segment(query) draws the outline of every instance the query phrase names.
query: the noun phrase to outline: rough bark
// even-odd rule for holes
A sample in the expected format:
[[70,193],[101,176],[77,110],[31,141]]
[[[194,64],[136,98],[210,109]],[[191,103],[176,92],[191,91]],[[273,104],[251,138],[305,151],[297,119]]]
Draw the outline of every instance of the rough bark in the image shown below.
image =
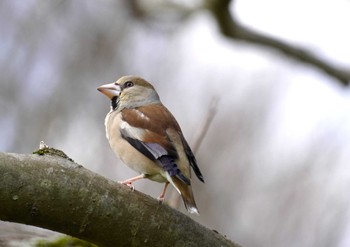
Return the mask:
[[53,155],[17,154],[0,153],[0,220],[22,223],[45,228],[80,238],[102,246],[238,246],[214,231],[206,228],[185,215],[163,204],[159,204],[157,200],[143,194],[120,185],[86,169],[68,159]]

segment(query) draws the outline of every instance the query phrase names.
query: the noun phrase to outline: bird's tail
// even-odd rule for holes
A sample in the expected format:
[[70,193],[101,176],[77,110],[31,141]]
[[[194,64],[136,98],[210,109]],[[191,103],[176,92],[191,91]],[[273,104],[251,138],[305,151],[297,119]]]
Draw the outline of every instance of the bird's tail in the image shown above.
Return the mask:
[[199,212],[197,207],[195,201],[191,186],[186,184],[182,181],[176,177],[174,176],[175,177],[171,177],[172,183],[181,195],[184,202],[185,208],[186,206],[187,211],[193,214],[198,214],[199,216]]

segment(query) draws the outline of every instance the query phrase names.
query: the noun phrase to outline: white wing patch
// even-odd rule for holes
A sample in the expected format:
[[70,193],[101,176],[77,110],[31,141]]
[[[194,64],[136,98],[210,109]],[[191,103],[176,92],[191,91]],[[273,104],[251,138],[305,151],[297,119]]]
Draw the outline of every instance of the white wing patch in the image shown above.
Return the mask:
[[142,140],[142,138],[145,132],[145,130],[143,129],[130,126],[130,124],[125,121],[121,121],[120,128],[121,129],[125,131],[125,134],[126,132],[128,136],[134,139]]
[[149,117],[148,117],[142,112],[136,109],[137,110],[135,110],[138,115],[144,120],[149,121],[150,120]]
[[123,129],[127,129],[131,127],[126,121],[122,121],[120,125],[120,128]]

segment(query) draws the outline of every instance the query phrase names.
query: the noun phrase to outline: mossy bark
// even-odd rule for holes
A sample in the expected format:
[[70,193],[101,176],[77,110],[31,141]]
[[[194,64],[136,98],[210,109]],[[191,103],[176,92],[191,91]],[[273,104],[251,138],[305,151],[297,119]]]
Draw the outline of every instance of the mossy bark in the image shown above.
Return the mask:
[[22,223],[53,230],[83,239],[102,246],[238,246],[222,236],[202,226],[183,214],[163,204],[154,199],[139,192],[131,190],[90,171],[66,158],[48,155],[37,155],[0,153],[0,220]]

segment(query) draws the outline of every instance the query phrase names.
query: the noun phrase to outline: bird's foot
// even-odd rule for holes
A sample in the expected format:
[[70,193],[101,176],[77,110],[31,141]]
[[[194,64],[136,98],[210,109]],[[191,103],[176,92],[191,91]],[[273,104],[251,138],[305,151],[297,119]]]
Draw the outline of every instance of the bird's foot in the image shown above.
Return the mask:
[[135,189],[135,187],[131,181],[125,180],[127,181],[118,181],[119,184],[122,184],[128,186],[133,192]]
[[157,199],[158,200],[161,205],[164,201],[165,200],[164,195],[160,195]]
[[160,203],[163,203],[165,198],[165,193],[169,184],[169,182],[166,182],[164,187],[161,193],[158,197],[159,198],[157,198]]
[[134,191],[135,189],[134,184],[133,186],[133,182],[134,182],[141,179],[145,178],[145,174],[141,174],[141,175],[135,177],[122,181],[118,181],[118,183],[125,185],[126,185]]

